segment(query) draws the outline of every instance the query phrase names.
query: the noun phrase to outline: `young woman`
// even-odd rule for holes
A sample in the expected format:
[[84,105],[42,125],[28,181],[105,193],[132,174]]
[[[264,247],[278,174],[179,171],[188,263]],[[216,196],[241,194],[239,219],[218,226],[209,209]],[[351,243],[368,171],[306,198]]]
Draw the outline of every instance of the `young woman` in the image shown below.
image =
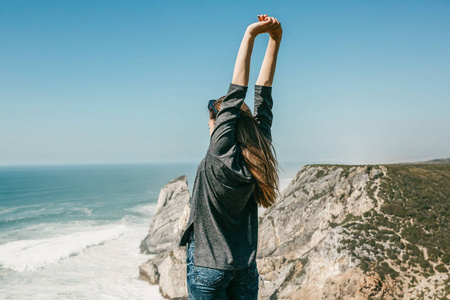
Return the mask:
[[[193,187],[193,194],[190,200],[190,214],[187,228],[183,232],[179,246],[187,246],[187,286],[190,299],[257,299],[259,282],[256,260],[258,236],[258,206],[270,207],[278,194],[278,165],[271,135],[273,101],[271,94],[277,56],[282,36],[281,24],[276,18],[258,14],[258,21],[247,27],[238,53],[234,69],[233,78],[226,95],[216,100],[210,100],[208,104],[209,114],[210,144],[206,155],[199,165]],[[270,37],[263,63],[255,87],[255,99],[254,116],[244,101],[248,87],[251,55],[256,36],[267,32]]]

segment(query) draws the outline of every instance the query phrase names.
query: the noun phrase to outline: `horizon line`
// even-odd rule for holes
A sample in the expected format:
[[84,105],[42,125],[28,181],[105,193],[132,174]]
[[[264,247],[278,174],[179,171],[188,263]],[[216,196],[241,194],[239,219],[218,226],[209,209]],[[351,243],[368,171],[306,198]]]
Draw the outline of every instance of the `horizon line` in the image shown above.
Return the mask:
[[[147,161],[131,162],[133,161],[125,162],[88,162],[55,162],[51,163],[47,162],[39,163],[8,163],[4,164],[0,163],[0,168],[5,167],[34,167],[43,166],[41,167],[50,166],[77,166],[110,165],[129,165],[170,164],[197,164],[201,161],[200,160],[169,160]],[[302,163],[303,165],[320,164],[334,164],[357,165],[382,165],[386,164],[407,163],[427,162],[428,161],[446,159],[450,159],[450,157],[432,158],[428,157],[409,161],[383,162],[385,163],[366,163],[358,162],[346,163],[341,160],[330,159],[316,160],[309,162],[297,160],[280,160],[279,163]]]

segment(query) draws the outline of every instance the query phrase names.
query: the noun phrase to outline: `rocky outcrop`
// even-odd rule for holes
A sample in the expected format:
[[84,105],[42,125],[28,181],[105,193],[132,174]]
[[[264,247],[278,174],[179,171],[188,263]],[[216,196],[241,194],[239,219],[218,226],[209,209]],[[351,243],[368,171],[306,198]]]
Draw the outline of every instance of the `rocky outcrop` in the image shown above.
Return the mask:
[[161,294],[168,299],[187,299],[186,274],[186,252],[185,247],[178,247],[178,239],[181,235],[181,232],[187,224],[189,215],[189,193],[186,176],[179,176],[168,183],[160,191],[155,214],[151,221],[149,232],[145,239],[141,242],[140,249],[142,253],[155,254],[155,256],[150,259],[139,267],[140,278],[147,281],[151,284],[159,284]]
[[[259,299],[439,299],[450,296],[448,288],[450,281],[448,274],[450,255],[447,248],[448,231],[441,229],[449,227],[445,207],[449,206],[450,164],[424,164],[374,165],[306,165],[297,174],[273,205],[260,216],[257,264],[260,275]],[[173,240],[185,226],[189,215],[187,188],[184,184],[185,178],[181,177],[163,187],[158,203],[158,209],[146,238],[140,245],[144,252],[157,254],[140,267],[141,278],[160,286],[161,294],[170,299],[187,299],[185,262],[186,256],[185,247],[177,247]]]
[[[259,218],[258,268],[262,279],[260,286],[260,299],[433,299],[450,298],[448,268],[449,256],[447,246],[448,234],[439,224],[448,224],[445,209],[449,204],[450,164],[430,164],[358,166],[340,165],[306,165],[296,176],[282,193],[278,201]],[[434,257],[427,260],[427,253],[434,253]]]
[[359,216],[372,208],[377,204],[367,194],[366,187],[371,178],[383,171],[379,169],[373,169],[369,172],[362,166],[328,168],[320,166],[305,166],[296,176],[282,193],[276,204],[266,211],[260,218],[259,223],[258,266],[265,265],[268,259],[272,261],[271,268],[261,266],[258,270],[264,279],[261,283],[262,287],[261,298],[276,299],[322,299],[334,294],[335,299],[360,299],[357,288],[361,272],[357,267],[359,262],[350,257],[347,250],[338,251],[341,241],[349,236],[343,228],[335,225],[343,223],[348,216]]
[[182,230],[187,223],[189,215],[189,200],[190,196],[186,176],[180,176],[167,183],[161,190],[159,195],[155,214],[151,221],[149,232],[145,239],[141,243],[140,247],[141,253],[155,254],[167,251],[175,246],[175,241],[180,235]]

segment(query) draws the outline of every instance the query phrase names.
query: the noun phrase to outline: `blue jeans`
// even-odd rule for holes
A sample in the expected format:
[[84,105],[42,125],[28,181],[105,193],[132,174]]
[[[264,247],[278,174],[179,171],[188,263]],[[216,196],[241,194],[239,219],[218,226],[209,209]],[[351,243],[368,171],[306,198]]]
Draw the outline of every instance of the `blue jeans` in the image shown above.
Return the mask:
[[192,230],[187,243],[187,285],[189,300],[236,299],[257,300],[258,296],[259,282],[259,275],[256,262],[250,267],[238,270],[222,270],[198,266],[194,266],[194,233]]

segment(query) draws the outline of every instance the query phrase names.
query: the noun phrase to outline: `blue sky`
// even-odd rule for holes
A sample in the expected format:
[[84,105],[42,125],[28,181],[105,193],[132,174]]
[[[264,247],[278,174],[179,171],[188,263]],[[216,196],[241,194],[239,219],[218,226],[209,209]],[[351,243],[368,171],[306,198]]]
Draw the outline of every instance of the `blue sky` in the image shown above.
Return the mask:
[[[225,95],[232,78],[235,59],[245,28],[257,20],[256,15],[266,13],[279,19],[284,30],[273,87],[274,108],[273,135],[279,161],[298,163],[390,163],[450,157],[450,34],[450,1],[137,1],[0,1],[0,165],[31,164],[153,162],[199,162],[206,153],[209,140],[207,100]],[[253,53],[247,103],[253,108],[253,89],[269,38],[267,34],[256,37]]]

